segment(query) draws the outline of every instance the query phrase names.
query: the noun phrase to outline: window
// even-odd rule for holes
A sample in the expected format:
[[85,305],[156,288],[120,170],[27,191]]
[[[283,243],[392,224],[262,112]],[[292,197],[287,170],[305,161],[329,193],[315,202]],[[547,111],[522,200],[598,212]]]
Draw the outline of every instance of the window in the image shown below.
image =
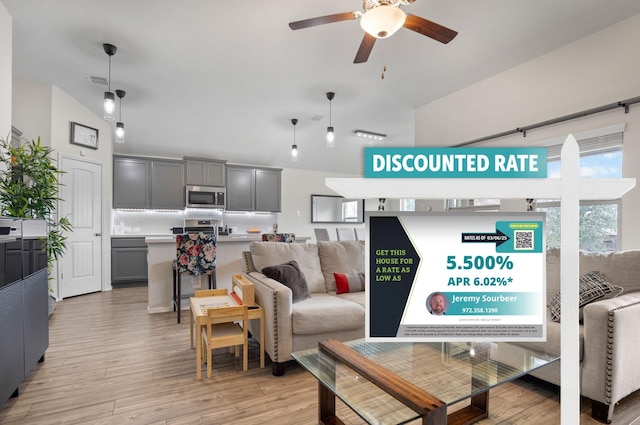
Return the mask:
[[[618,236],[620,223],[619,214],[621,207],[621,200],[612,201],[581,201],[580,206],[580,237],[579,246],[581,250],[596,252],[617,250],[620,245]],[[622,152],[623,132],[585,139],[578,141],[581,155],[580,160],[580,178],[620,178],[622,174]],[[560,200],[540,200],[536,201],[536,209],[547,213],[547,229],[546,242],[548,247],[560,247]],[[447,205],[449,210],[481,211],[500,211],[500,199],[449,199]],[[547,174],[549,178],[560,178],[560,156],[562,144],[548,147]]]
[[342,214],[345,222],[358,222],[358,213],[359,215],[358,206],[358,200],[350,200],[342,202]]
[[[620,223],[619,212],[621,205],[620,199],[612,201],[581,201],[579,214],[580,218],[579,230],[580,234],[579,249],[586,251],[597,252],[618,250],[619,244],[618,236]],[[610,135],[579,141],[581,153],[580,164],[580,177],[585,178],[620,178],[622,174],[622,132]],[[547,212],[547,230],[546,241],[548,247],[560,247],[560,202],[553,200],[537,200],[537,210]],[[558,178],[560,174],[559,147],[549,147],[548,174],[549,178]]]
[[400,199],[400,210],[403,211],[415,211],[415,199],[411,198],[407,198],[405,199]]

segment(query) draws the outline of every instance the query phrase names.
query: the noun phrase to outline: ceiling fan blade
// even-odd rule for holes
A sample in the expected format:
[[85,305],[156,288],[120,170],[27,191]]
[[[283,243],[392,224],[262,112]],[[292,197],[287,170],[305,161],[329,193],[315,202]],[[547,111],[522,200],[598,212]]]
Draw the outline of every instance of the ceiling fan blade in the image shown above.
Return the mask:
[[325,24],[355,19],[360,15],[356,12],[345,12],[336,14],[312,18],[299,21],[291,22],[289,23],[289,27],[294,30],[302,29]]
[[373,36],[367,33],[365,34],[358,50],[355,58],[353,63],[363,63],[367,61],[377,39]]
[[431,38],[445,44],[449,43],[458,33],[458,32],[418,16],[414,15],[407,15],[405,22],[403,26],[406,28]]

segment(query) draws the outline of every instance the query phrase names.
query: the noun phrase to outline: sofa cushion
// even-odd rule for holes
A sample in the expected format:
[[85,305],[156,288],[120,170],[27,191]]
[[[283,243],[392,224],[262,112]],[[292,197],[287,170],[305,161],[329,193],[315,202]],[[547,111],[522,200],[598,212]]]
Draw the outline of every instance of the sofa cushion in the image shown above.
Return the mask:
[[365,322],[365,309],[360,305],[333,295],[316,293],[310,298],[292,305],[292,326],[294,334],[314,334],[328,332],[359,329],[363,327]]
[[364,262],[365,258],[364,241],[318,241],[317,243],[319,258],[327,292],[332,291],[336,291],[336,286],[334,273],[352,274],[355,273],[364,273]]
[[354,292],[350,293],[344,293],[336,296],[342,299],[350,301],[358,304],[365,308],[366,299],[366,295],[365,292]]
[[292,260],[296,261],[307,282],[309,293],[326,292],[324,278],[320,265],[317,246],[313,244],[293,243],[252,242],[249,247],[254,265],[256,270],[261,270],[266,267],[276,265],[283,264]]
[[[616,297],[623,291],[623,288],[610,283],[600,271],[593,271],[582,275],[579,279],[579,298],[578,302],[580,310],[586,305],[597,300]],[[549,305],[549,310],[551,315],[551,319],[556,322],[560,322],[561,314],[561,293],[557,292]],[[580,319],[582,316],[582,311],[580,311]]]
[[295,303],[301,301],[310,297],[310,295],[305,277],[301,271],[296,261],[294,260],[287,263],[279,265],[266,267],[261,271],[264,275],[281,283],[290,288],[292,292],[292,302]]
[[365,290],[365,280],[364,273],[356,273],[350,274],[334,273],[334,276],[336,284],[336,293],[339,294],[353,292],[360,292]]
[[[553,355],[561,355],[561,324],[556,322],[547,321],[546,333],[546,341],[536,342],[517,342],[516,344],[541,351]],[[584,326],[579,326],[579,358],[581,362],[584,354]]]

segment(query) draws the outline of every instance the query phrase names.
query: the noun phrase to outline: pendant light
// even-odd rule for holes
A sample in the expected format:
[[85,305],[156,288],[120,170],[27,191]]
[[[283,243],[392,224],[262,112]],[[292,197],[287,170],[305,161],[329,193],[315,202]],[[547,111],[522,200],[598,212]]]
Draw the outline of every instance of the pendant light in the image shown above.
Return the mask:
[[119,119],[116,125],[116,132],[115,130],[116,137],[115,142],[118,144],[124,144],[124,139],[125,133],[124,124],[122,121],[122,99],[126,93],[124,90],[116,90],[116,94],[119,99]]
[[326,96],[330,103],[330,120],[329,125],[327,128],[326,143],[326,147],[328,148],[332,148],[335,146],[335,142],[334,129],[332,125],[331,118],[331,103],[336,93],[332,92],[328,92],[327,91]]
[[105,52],[109,57],[108,89],[108,91],[104,93],[104,111],[103,118],[108,121],[115,121],[115,98],[114,93],[110,91],[111,73],[111,57],[117,52],[117,47],[111,44],[103,43],[103,48]]
[[293,126],[293,143],[291,147],[291,161],[293,162],[297,162],[298,160],[298,148],[296,142],[295,130],[297,122],[298,124],[298,119],[293,118],[295,119],[291,119],[291,122]]

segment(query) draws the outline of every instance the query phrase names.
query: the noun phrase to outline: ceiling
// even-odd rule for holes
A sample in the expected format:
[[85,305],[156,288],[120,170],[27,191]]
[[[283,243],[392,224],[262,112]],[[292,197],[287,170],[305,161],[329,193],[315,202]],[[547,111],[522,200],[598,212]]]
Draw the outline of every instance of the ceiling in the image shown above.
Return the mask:
[[[460,32],[447,46],[404,28],[387,39],[377,41],[367,64],[352,64],[363,34],[358,21],[339,22],[292,32],[287,23],[323,15],[362,10],[361,0],[254,0],[234,1],[204,0],[0,0],[13,18],[13,75],[17,78],[54,84],[101,117],[104,86],[90,83],[88,76],[108,77],[108,59],[101,44],[112,43],[119,49],[112,58],[111,89],[123,89],[127,93],[122,102],[122,120],[126,126],[126,144],[115,146],[114,152],[165,157],[196,156],[225,159],[229,162],[354,174],[361,173],[361,150],[366,143],[352,133],[356,128],[387,134],[388,138],[374,146],[414,146],[414,109],[640,12],[640,2],[625,0],[419,0],[402,8],[407,12],[431,20]],[[328,90],[335,92],[331,120],[336,132],[336,148],[326,149],[324,135],[329,122]],[[296,137],[301,159],[294,164],[288,157],[293,138],[292,118],[297,118]]]

